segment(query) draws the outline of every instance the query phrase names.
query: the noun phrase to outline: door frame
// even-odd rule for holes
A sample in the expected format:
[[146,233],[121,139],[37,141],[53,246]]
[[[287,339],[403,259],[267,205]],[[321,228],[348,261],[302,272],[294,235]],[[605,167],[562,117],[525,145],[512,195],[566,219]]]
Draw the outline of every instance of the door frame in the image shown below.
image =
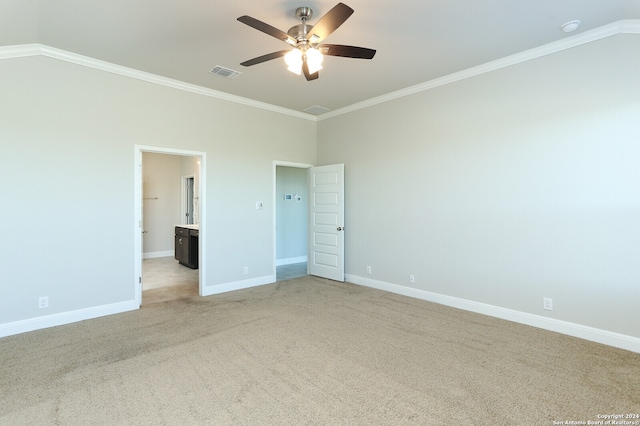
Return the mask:
[[203,296],[206,279],[206,232],[206,201],[205,197],[206,191],[206,152],[141,145],[136,144],[134,148],[134,267],[134,299],[137,306],[141,306],[142,300],[142,204],[143,200],[142,158],[143,152],[156,153],[190,157],[199,157],[199,176],[198,195],[200,209],[199,222],[199,237],[198,241],[199,247],[199,294]]
[[[193,179],[193,183],[195,186],[195,174],[184,176],[181,177],[181,217],[184,222],[188,209],[187,203],[189,200],[189,194],[187,190],[187,184],[189,180]],[[192,206],[191,204],[192,212],[192,216],[195,214],[195,201],[198,197],[193,188],[191,188],[193,195]],[[190,217],[190,219],[193,223],[194,218]]]
[[[276,252],[277,248],[277,232],[276,228],[277,220],[277,211],[276,206],[277,202],[276,183],[277,166],[294,168],[309,169],[315,166],[312,164],[281,161],[277,160],[273,162],[273,198],[272,196],[273,204],[273,222],[272,226],[273,234],[273,266],[272,273],[275,281],[277,278],[277,256]],[[307,220],[307,235],[309,230],[309,224]]]

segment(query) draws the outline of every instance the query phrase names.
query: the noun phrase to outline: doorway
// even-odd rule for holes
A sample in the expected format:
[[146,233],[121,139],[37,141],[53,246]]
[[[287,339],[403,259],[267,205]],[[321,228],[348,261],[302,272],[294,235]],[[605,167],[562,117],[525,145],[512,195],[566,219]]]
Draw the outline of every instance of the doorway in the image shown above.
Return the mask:
[[[162,148],[136,145],[135,154],[136,163],[135,184],[135,249],[134,253],[135,275],[135,286],[134,297],[139,306],[143,304],[143,286],[148,282],[156,288],[148,291],[145,285],[146,300],[170,299],[195,294],[203,294],[204,281],[206,264],[203,260],[206,254],[205,235],[205,187],[206,153],[201,152]],[[174,226],[183,224],[198,228],[198,260],[199,269],[190,269],[179,264],[174,258]],[[157,173],[153,173],[152,167],[158,169]],[[158,284],[158,279],[167,281]]]
[[274,162],[274,168],[275,248],[275,254],[274,265],[276,281],[291,279],[307,275],[308,229],[308,188],[307,171],[312,165],[284,162]]
[[184,224],[196,224],[198,220],[196,212],[197,211],[196,207],[197,197],[195,194],[195,175],[191,175],[189,176],[183,176],[181,185],[182,191],[182,210],[181,215]]

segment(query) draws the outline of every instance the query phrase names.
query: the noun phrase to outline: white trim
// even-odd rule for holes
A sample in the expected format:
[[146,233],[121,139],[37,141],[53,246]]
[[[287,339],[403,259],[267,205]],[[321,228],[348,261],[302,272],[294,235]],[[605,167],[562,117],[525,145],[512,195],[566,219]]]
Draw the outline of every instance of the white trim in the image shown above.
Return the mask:
[[27,45],[0,46],[0,59],[7,59],[40,55],[91,68],[156,84],[210,97],[245,105],[316,122],[317,116],[266,103],[195,85],[111,63],[44,45],[40,44],[25,44]]
[[43,45],[37,44],[25,44],[23,45],[0,46],[0,59],[10,59],[24,57],[43,55],[42,50]]
[[617,22],[620,24],[620,33],[631,34],[640,34],[640,19],[631,19],[627,20],[622,20]]
[[640,338],[565,321],[519,311],[474,301],[389,283],[349,274],[344,277],[348,282],[385,291],[419,299],[502,319],[543,329],[631,351],[640,353]]
[[298,257],[286,258],[280,259],[276,259],[276,266],[282,266],[300,263],[307,262],[307,256],[300,256]]
[[149,252],[143,253],[142,258],[145,259],[157,258],[166,257],[172,257],[174,256],[174,252],[173,250],[169,250],[167,251]]
[[551,54],[618,34],[640,34],[640,19],[618,21],[553,42],[490,62],[383,95],[376,97],[325,113],[318,116],[273,105],[195,85],[114,64],[40,44],[31,44],[8,46],[0,46],[0,59],[6,59],[41,55],[92,68],[186,91],[292,116],[312,121],[319,121],[351,112],[469,78]]
[[553,42],[470,68],[393,92],[376,97],[319,115],[318,121],[334,117],[421,92],[473,77],[545,56],[618,34],[640,34],[640,20],[621,20],[560,40]]
[[104,316],[122,313],[138,309],[139,305],[133,300],[128,301],[65,312],[23,320],[2,324],[0,324],[0,338],[8,336],[32,331],[96,318]]
[[266,276],[258,277],[250,279],[232,282],[205,287],[202,296],[207,296],[229,292],[269,284],[276,282],[276,275],[268,275]]
[[133,279],[134,291],[134,297],[135,303],[138,308],[141,306],[142,298],[142,253],[143,247],[142,234],[143,230],[142,217],[142,202],[143,196],[142,189],[143,185],[142,170],[142,149],[136,145],[134,147],[134,197],[133,201],[134,211],[133,225],[134,229],[134,275]]
[[274,172],[276,166],[288,167],[295,168],[303,168],[307,169],[315,166],[313,164],[303,163],[299,163],[275,160],[273,163],[274,163]]

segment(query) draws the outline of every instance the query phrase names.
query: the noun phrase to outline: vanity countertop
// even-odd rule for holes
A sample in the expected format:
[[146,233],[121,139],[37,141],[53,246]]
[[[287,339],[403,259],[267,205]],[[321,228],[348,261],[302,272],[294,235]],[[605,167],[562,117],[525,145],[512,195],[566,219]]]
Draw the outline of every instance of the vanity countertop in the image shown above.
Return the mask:
[[180,227],[189,229],[193,229],[198,230],[199,228],[199,224],[181,224],[179,225],[175,225],[176,227]]

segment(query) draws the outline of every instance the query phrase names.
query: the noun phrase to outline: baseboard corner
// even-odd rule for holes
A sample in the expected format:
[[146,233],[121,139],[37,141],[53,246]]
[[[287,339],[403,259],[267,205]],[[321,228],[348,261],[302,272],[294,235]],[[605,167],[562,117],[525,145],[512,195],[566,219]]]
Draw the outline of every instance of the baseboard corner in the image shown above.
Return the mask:
[[265,275],[267,276],[258,277],[250,279],[219,284],[208,286],[204,286],[202,296],[208,296],[254,287],[269,284],[276,282],[276,275]]
[[347,274],[345,277],[348,282],[393,293],[415,298],[456,308],[494,317],[555,332],[630,351],[640,353],[640,338],[584,325],[514,310],[493,305],[422,290],[400,285],[389,283],[355,275]]

